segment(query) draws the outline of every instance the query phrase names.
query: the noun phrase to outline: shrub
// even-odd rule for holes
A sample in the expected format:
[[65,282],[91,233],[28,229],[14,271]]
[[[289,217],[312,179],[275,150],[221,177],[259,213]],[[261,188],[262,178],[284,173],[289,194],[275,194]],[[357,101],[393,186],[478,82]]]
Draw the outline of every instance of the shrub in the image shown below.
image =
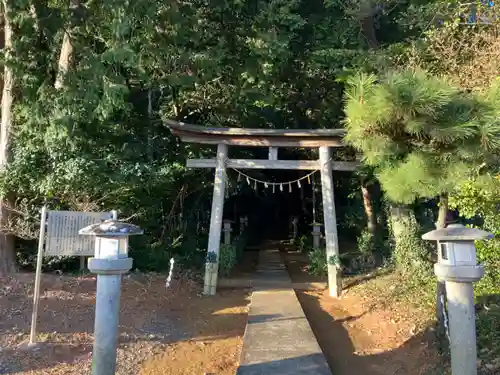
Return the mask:
[[431,273],[431,264],[429,260],[429,255],[434,251],[435,245],[430,242],[421,240],[421,228],[416,219],[413,211],[406,207],[392,207],[390,210],[390,232],[392,241],[393,259],[395,264],[399,271],[406,275],[410,275],[418,277],[422,277]]
[[375,249],[374,250],[375,244],[375,240],[374,236],[369,230],[365,229],[360,234],[357,238],[357,249],[359,253],[366,254],[371,254]]
[[237,249],[235,245],[229,245],[223,244],[220,249],[219,262],[219,271],[222,276],[228,276],[231,272],[234,267],[237,263]]
[[298,238],[296,243],[297,249],[301,252],[305,252],[311,249],[312,249],[312,239],[308,237],[310,236],[304,235],[303,235]]
[[327,264],[326,249],[316,248],[309,252],[308,255],[309,260],[308,271],[311,274],[317,276],[327,276]]

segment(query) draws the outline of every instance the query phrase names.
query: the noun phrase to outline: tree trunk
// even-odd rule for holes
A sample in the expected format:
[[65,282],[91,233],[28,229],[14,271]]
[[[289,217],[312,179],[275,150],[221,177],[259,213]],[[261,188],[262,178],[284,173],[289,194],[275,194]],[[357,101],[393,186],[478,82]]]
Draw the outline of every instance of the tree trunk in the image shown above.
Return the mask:
[[446,227],[447,226],[448,208],[448,195],[443,193],[440,197],[439,202],[439,209],[437,221],[436,226],[437,229],[441,229]]
[[[71,35],[72,25],[69,25],[65,30],[61,49],[58,66],[58,70],[56,76],[54,87],[58,90],[64,87],[64,81],[65,77],[69,70],[70,70],[73,58],[73,45],[71,39]],[[70,0],[69,8],[72,13],[78,8],[80,7],[80,0]]]
[[[448,346],[445,323],[446,311],[446,289],[444,281],[437,280],[436,291],[436,310],[437,328],[436,332],[439,344],[443,352]],[[436,224],[436,229],[441,229],[447,227],[448,205],[448,194],[441,194],[439,201],[439,209],[438,218]],[[437,250],[439,252],[439,244]]]
[[359,13],[358,17],[361,25],[362,32],[370,49],[377,49],[379,46],[378,40],[376,35],[375,22],[375,17],[377,13],[377,2],[370,0],[365,0],[360,2],[359,7]]
[[418,224],[413,211],[408,206],[400,205],[394,205],[390,207],[390,225],[394,243],[393,255],[396,266],[402,273],[416,275],[417,273],[425,270],[426,263],[422,256],[422,245],[418,230]]
[[395,263],[397,268],[402,271],[406,270],[408,266],[412,262],[406,263],[411,257],[411,254],[406,254],[407,251],[411,251],[411,249],[405,249],[405,245],[403,239],[404,235],[411,226],[410,211],[407,207],[391,205],[390,210],[390,225],[394,243],[394,249],[393,254]]
[[[5,63],[4,68],[1,107],[0,134],[0,173],[5,173],[7,167],[10,160],[10,151],[12,118],[13,92],[14,80],[13,71],[9,65]],[[16,268],[15,260],[14,241],[14,237],[10,234],[4,231],[7,226],[11,210],[9,208],[11,205],[7,197],[0,197],[0,226],[2,230],[0,234],[0,276],[4,276],[14,272]],[[10,18],[8,0],[2,0],[3,7],[4,29],[4,55],[6,60],[10,59],[12,51],[12,27]]]
[[376,235],[377,220],[375,216],[373,204],[372,197],[370,190],[366,185],[362,184],[361,187],[364,208],[367,220],[367,227],[369,232],[374,236]]

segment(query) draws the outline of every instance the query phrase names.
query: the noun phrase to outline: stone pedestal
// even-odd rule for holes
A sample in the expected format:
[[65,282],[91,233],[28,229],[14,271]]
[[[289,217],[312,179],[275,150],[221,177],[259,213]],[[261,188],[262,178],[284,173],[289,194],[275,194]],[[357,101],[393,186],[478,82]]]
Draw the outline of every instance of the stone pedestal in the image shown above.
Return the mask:
[[233,221],[229,220],[223,220],[223,225],[224,239],[224,243],[225,245],[229,245],[231,244],[231,240],[232,226]]
[[291,223],[291,234],[290,234],[292,241],[296,241],[295,240],[298,236],[298,219],[297,217],[293,217]]
[[208,261],[205,265],[204,293],[206,295],[215,295],[217,286],[218,270],[218,263],[208,263]]
[[120,305],[120,291],[121,275],[129,271],[132,266],[132,259],[128,257],[128,236],[133,235],[138,235],[143,233],[142,229],[134,225],[113,220],[108,220],[101,223],[93,224],[80,230],[78,234],[95,236],[95,255],[88,262],[88,268],[92,273],[97,274],[97,283],[95,313],[94,342],[92,357],[92,375],[114,375],[116,371],[116,358]]
[[312,233],[313,239],[313,247],[314,249],[318,249],[321,248],[321,237],[322,235],[321,230],[322,224],[320,223],[313,223],[312,225],[313,229]]
[[244,216],[243,216],[238,220],[240,220],[240,224],[239,227],[240,231],[240,235],[244,233],[245,229],[248,227],[248,217]]
[[478,229],[467,228],[460,224],[450,224],[448,227],[434,230],[423,235],[422,239],[438,241],[438,262],[434,266],[434,271],[439,281],[444,281],[446,286],[452,375],[477,375],[477,352],[475,314],[473,283],[478,281],[484,276],[484,267],[477,264],[476,250],[474,241],[491,238],[492,234]]

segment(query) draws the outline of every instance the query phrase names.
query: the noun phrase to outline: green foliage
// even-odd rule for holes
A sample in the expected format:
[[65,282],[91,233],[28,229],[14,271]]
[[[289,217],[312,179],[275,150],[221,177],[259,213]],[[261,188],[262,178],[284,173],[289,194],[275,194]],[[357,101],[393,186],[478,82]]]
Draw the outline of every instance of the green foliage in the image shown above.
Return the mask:
[[337,255],[332,255],[328,257],[328,261],[327,264],[333,266],[335,266],[340,269],[341,267],[341,257]]
[[[12,148],[13,158],[7,172],[1,177],[0,190],[2,194],[15,192],[21,219],[14,231],[22,238],[35,239],[37,211],[44,202],[56,198],[59,209],[84,210],[118,210],[120,218],[130,218],[145,229],[146,235],[132,242],[136,263],[145,269],[158,269],[172,255],[179,256],[187,262],[198,262],[200,245],[188,240],[189,236],[200,234],[190,228],[187,236],[184,225],[195,220],[196,212],[209,210],[211,171],[191,171],[184,168],[185,158],[209,156],[208,150],[181,144],[169,133],[162,120],[167,118],[210,125],[288,128],[299,127],[323,127],[340,120],[342,86],[336,74],[369,61],[359,46],[366,47],[353,12],[340,1],[319,2],[291,1],[249,1],[170,3],[142,0],[131,3],[108,0],[102,3],[90,2],[80,9],[70,11],[66,2],[36,3],[36,18],[29,3],[12,1],[15,31],[13,57],[16,79],[16,98]],[[71,31],[74,51],[72,67],[64,78],[64,88],[56,90],[53,85],[65,30]]]
[[[422,10],[415,5],[398,4],[389,11],[382,6],[374,12],[381,49],[370,50],[360,20],[370,11],[356,3],[337,0],[321,1],[262,1],[258,0],[167,3],[159,1],[105,2],[88,2],[80,9],[70,11],[66,2],[36,2],[37,18],[33,14],[29,2],[9,1],[14,11],[14,46],[12,63],[16,77],[12,162],[0,179],[1,194],[15,193],[17,210],[21,212],[13,230],[20,238],[36,239],[38,209],[47,200],[53,209],[90,210],[118,209],[120,218],[128,218],[145,229],[145,235],[132,240],[132,253],[139,268],[156,270],[167,266],[172,255],[184,263],[196,265],[203,262],[204,237],[195,227],[200,214],[200,226],[205,226],[209,218],[212,171],[194,171],[184,168],[185,158],[212,156],[209,150],[178,143],[161,121],[166,118],[216,126],[230,126],[276,128],[322,128],[341,121],[343,116],[341,100],[346,76],[358,69],[379,73],[389,65],[390,51],[401,50],[396,44],[413,35],[404,24],[405,15]],[[56,91],[54,83],[63,36],[67,30],[72,32],[73,66],[64,78],[64,87]],[[354,204],[344,211],[353,213],[342,224],[354,228],[362,217]],[[26,259],[36,244],[32,241],[19,247],[21,256]]]
[[500,355],[500,296],[497,289],[496,294],[486,294],[476,298],[476,302],[478,307],[476,317],[476,326],[477,332],[479,357],[484,360],[496,360]]
[[312,249],[312,237],[307,235],[302,235],[297,239],[296,244],[297,249],[301,252],[306,252]]
[[308,266],[308,272],[313,275],[318,276],[326,276],[328,267],[327,266],[327,262],[326,253],[325,249],[320,249],[312,249],[308,254],[309,263]]
[[217,263],[217,254],[214,252],[207,252],[206,255],[206,263],[212,263],[210,264]]
[[461,184],[450,198],[450,205],[458,209],[463,216],[470,219],[476,219],[476,225],[479,224],[485,229],[492,232],[495,236],[492,240],[484,241],[477,241],[476,245],[478,261],[485,266],[485,275],[475,286],[476,295],[480,296],[485,295],[500,294],[500,254],[499,250],[500,246],[500,214],[499,210],[500,200],[500,177],[496,173],[492,173],[471,179]]
[[459,185],[449,200],[450,206],[458,210],[462,216],[469,219],[472,226],[478,226],[492,232],[495,236],[492,240],[476,241],[477,261],[485,266],[485,276],[474,285],[476,304],[476,321],[479,356],[484,361],[494,360],[500,356],[500,241],[500,213],[499,209],[500,199],[500,179],[498,175],[498,167],[492,167],[489,173],[484,173],[468,180]]
[[495,101],[488,96],[477,96],[463,92],[439,78],[431,76],[420,71],[390,72],[379,82],[375,76],[361,73],[349,80],[345,106],[347,134],[346,140],[362,152],[364,162],[375,169],[375,173],[388,197],[395,202],[408,204],[421,197],[432,198],[442,193],[450,193],[458,183],[468,178],[472,167],[482,164],[497,149],[500,130],[497,121],[491,118],[496,115]]
[[[381,77],[359,73],[348,80],[345,104],[347,135],[345,140],[363,153],[363,162],[373,170],[389,200],[401,204],[411,204],[422,198],[432,199],[440,195],[453,193],[457,185],[467,180],[485,164],[495,160],[499,149],[500,129],[497,118],[496,98],[497,87],[493,85],[490,91],[484,94],[476,94],[463,91],[444,80],[421,71],[392,71]],[[421,231],[413,213],[408,210],[391,211],[391,223],[394,262],[403,273],[425,274],[429,272],[429,255],[434,250],[420,239]]]
[[219,267],[219,273],[223,276],[228,276],[236,264],[238,259],[237,248],[235,245],[230,245],[224,244],[220,246]]
[[428,276],[431,272],[431,265],[429,261],[430,254],[434,251],[433,244],[426,242],[421,239],[422,232],[418,223],[412,210],[406,207],[390,207],[389,209],[391,242],[393,258],[395,264],[398,270],[404,275],[410,278],[415,277],[419,278]]
[[476,286],[476,291],[479,295],[490,294],[500,294],[500,253],[499,255],[500,241],[498,238],[499,233],[497,233],[497,238],[489,241],[480,241],[476,243],[477,255],[478,262],[485,266],[485,275]]
[[373,233],[366,229],[365,228],[357,238],[357,251],[363,254],[370,254],[375,252],[375,237]]
[[246,232],[234,238],[234,245],[236,249],[236,253],[237,259],[238,262],[242,260],[244,251],[247,245],[247,234]]

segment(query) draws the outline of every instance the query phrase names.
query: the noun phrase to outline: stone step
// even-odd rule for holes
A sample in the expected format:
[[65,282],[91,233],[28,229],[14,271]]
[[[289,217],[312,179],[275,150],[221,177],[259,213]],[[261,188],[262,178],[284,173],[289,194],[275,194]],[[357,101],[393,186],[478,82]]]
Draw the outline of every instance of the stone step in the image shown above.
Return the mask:
[[261,250],[259,257],[260,267],[252,282],[254,289],[251,299],[248,321],[244,337],[244,343],[237,375],[331,375],[330,369],[313,333],[292,287],[291,281],[278,251],[274,250]]

